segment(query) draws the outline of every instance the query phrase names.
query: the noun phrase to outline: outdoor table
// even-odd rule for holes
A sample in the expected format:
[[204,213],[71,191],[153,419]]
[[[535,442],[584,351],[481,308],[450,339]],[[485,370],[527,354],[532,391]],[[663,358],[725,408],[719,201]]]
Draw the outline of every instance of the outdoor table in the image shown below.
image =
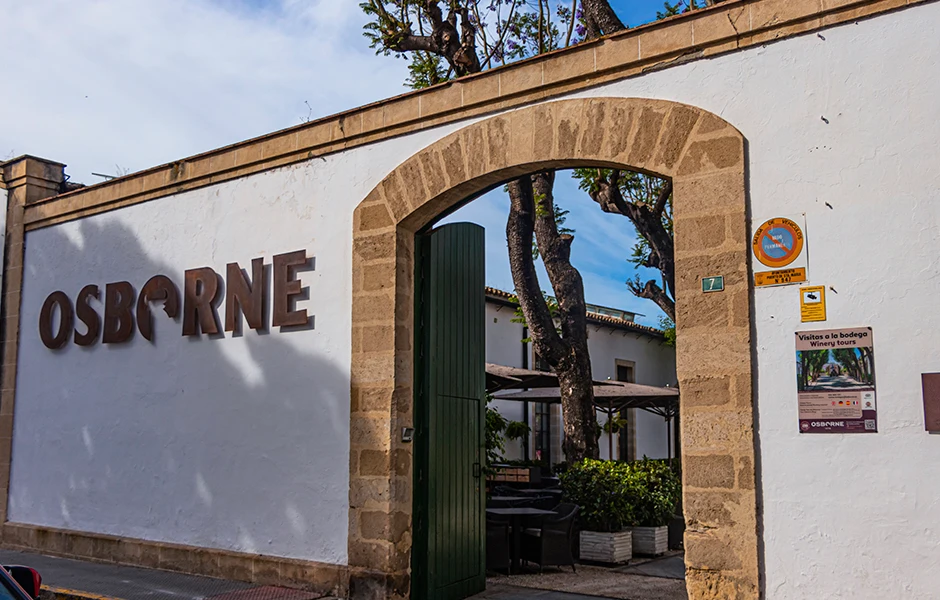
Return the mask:
[[524,501],[530,501],[533,499],[529,496],[493,496],[489,498],[489,500],[509,502]]
[[518,570],[521,548],[522,518],[526,516],[543,516],[557,514],[553,511],[524,507],[516,508],[487,508],[486,513],[490,515],[505,516],[510,517],[510,523],[512,530],[511,565],[511,571]]
[[526,488],[517,490],[522,493],[530,495],[541,495],[545,494],[560,495],[564,492],[560,489],[554,488],[550,489],[544,488]]

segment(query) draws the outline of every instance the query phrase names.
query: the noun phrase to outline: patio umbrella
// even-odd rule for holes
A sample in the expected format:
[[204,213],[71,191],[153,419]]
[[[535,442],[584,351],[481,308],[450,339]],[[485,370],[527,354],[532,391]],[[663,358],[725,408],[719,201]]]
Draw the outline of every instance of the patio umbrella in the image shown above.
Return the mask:
[[[606,414],[610,420],[615,413],[631,408],[638,408],[663,417],[668,422],[678,415],[679,399],[678,388],[649,386],[626,382],[604,381],[602,385],[594,385],[595,408]],[[499,400],[533,401],[547,403],[560,403],[561,399],[560,388],[556,387],[542,387],[542,388],[516,392],[504,392],[493,396]],[[608,436],[609,454],[612,458],[612,436]],[[671,445],[667,441],[667,448]]]
[[[503,390],[526,390],[538,388],[558,388],[558,379],[556,373],[501,365],[486,362],[486,391],[491,394]],[[606,381],[594,381],[595,386],[615,385],[620,382]]]

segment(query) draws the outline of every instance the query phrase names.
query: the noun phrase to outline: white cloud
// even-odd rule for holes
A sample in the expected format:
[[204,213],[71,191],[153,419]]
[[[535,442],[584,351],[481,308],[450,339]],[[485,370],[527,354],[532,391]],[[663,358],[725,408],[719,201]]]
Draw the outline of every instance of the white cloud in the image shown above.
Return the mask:
[[307,100],[316,118],[403,92],[404,62],[375,56],[360,33],[364,18],[356,2],[284,0],[257,6],[248,2],[212,2],[208,0],[99,0],[89,1],[33,0],[29,2],[4,2],[0,24],[0,55],[5,58],[1,69],[6,85],[0,100],[0,157],[29,153],[68,163],[73,181],[96,182],[91,172],[115,173],[116,165],[135,171],[293,125],[308,115]]
[[[373,54],[361,32],[365,18],[355,0],[34,0],[28,2],[0,1],[0,57],[0,71],[6,84],[0,92],[0,159],[27,153],[67,163],[72,180],[87,183],[100,181],[92,172],[115,174],[116,168],[139,170],[297,124],[301,118],[324,116],[405,92],[406,62]],[[564,207],[572,210],[568,224],[577,230],[572,259],[582,272],[588,301],[654,314],[659,313],[651,303],[634,298],[623,283],[634,271],[626,261],[636,236],[625,218],[604,214],[562,174],[555,192]],[[487,228],[487,280],[490,285],[512,290],[504,233],[509,201],[500,189],[478,199],[448,219],[474,221]],[[547,276],[540,266],[540,283],[547,292],[551,288]]]

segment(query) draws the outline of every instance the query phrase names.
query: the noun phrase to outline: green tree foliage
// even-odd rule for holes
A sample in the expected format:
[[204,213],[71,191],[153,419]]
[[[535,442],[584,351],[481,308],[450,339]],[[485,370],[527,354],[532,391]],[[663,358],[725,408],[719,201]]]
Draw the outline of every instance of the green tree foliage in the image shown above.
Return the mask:
[[681,0],[674,3],[664,2],[664,9],[657,12],[657,18],[662,19],[700,8],[701,8],[707,5],[706,1],[688,0]]
[[406,85],[413,89],[421,89],[429,87],[445,81],[449,78],[449,73],[445,63],[441,57],[433,54],[419,52],[414,54],[409,65],[409,75],[406,81]]
[[672,319],[664,316],[659,319],[659,326],[663,330],[666,346],[676,347],[676,326]]
[[515,441],[523,438],[529,434],[530,429],[527,424],[517,421],[508,420],[494,408],[488,405],[494,397],[488,394],[486,399],[484,439],[485,460],[486,462],[485,469],[487,473],[492,473],[492,465],[504,461],[505,443],[506,439]]
[[600,427],[600,431],[611,436],[617,434],[628,426],[628,422],[625,418],[617,416],[613,416],[603,423]]
[[[368,0],[359,5],[370,19],[363,32],[376,52],[411,60],[406,85],[419,89],[486,69],[620,31],[627,28],[606,0]],[[507,239],[513,280],[529,319],[533,342],[564,383],[561,387],[564,418],[570,429],[565,440],[565,453],[571,460],[598,455],[592,432],[595,422],[582,276],[570,262],[571,230],[564,227],[565,211],[554,201],[554,171],[544,171],[510,181],[510,213],[507,225]],[[629,258],[637,265],[662,271],[662,281],[627,281],[627,286],[636,296],[652,300],[674,320],[674,274],[671,199],[671,182],[619,170],[599,169],[584,177],[591,197],[606,212],[617,213],[630,219],[641,239]],[[558,319],[551,315],[539,296],[541,289],[530,260],[529,246],[541,255],[558,300]],[[681,4],[664,7],[669,14],[683,9]],[[533,245],[533,233],[543,250]]]
[[823,366],[828,362],[829,356],[829,350],[808,350],[799,352],[798,369],[798,387],[799,391],[805,391],[814,382],[818,379],[822,372]]
[[[542,291],[543,299],[553,319],[557,323],[559,316],[559,308],[558,303],[555,298]],[[522,324],[527,327],[527,321],[520,305],[517,296],[511,296],[510,301],[514,303],[515,312],[510,322]],[[530,336],[520,340],[524,343],[530,343],[533,341]],[[556,326],[556,331],[560,332],[560,328]]]
[[639,492],[634,499],[634,526],[649,527],[658,527],[667,525],[674,515],[681,498],[681,481],[668,461],[648,459],[644,457],[643,461],[634,461],[630,466],[634,486]]
[[[487,405],[485,415],[485,431],[484,440],[486,467],[490,469],[493,464],[498,463],[503,459],[503,452],[505,451],[504,440],[502,433],[506,428],[508,424],[508,420],[504,417],[494,408]],[[488,397],[487,402],[488,404],[491,397]]]
[[531,429],[527,424],[520,421],[509,421],[505,430],[505,437],[511,441],[521,440],[530,434]]
[[841,365],[843,372],[861,383],[873,384],[873,356],[869,348],[843,348],[832,350],[833,358]]

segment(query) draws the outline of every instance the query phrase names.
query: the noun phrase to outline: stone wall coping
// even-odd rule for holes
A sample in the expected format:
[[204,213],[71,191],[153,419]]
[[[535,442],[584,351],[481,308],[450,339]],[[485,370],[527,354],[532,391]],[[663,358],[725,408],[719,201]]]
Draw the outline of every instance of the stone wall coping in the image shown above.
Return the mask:
[[720,4],[661,20],[570,47],[421,90],[407,93],[330,116],[32,203],[26,208],[25,221],[28,231],[217,183],[407,134],[540,101],[648,72],[775,41],[908,6],[937,0],[730,0]]

